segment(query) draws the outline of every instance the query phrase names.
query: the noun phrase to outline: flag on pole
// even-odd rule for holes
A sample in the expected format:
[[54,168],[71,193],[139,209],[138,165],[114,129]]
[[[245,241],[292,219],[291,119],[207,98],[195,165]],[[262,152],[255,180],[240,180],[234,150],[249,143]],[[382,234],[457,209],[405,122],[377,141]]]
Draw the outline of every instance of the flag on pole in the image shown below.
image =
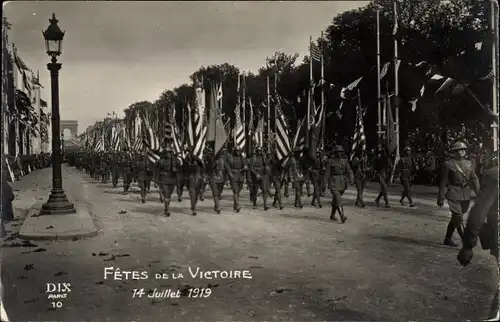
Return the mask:
[[256,141],[256,146],[261,147],[261,149],[264,145],[264,121],[263,117],[261,117],[255,130],[254,137],[255,143]]
[[364,130],[363,118],[364,114],[360,105],[358,103],[357,108],[357,119],[356,126],[352,142],[352,146],[351,151],[350,160],[352,160],[357,150],[360,149],[364,153],[366,150],[366,138]]

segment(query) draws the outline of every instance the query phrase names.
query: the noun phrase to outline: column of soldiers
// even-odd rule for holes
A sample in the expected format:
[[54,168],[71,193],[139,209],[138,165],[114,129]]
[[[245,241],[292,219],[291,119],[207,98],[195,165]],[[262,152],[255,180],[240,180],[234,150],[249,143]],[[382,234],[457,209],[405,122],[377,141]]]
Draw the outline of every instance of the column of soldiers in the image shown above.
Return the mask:
[[[263,211],[269,210],[269,198],[273,198],[272,207],[283,210],[282,189],[287,199],[290,183],[295,190],[294,207],[303,208],[303,187],[309,183],[313,186],[311,206],[323,208],[322,200],[327,187],[331,194],[331,206],[330,220],[337,221],[337,215],[343,224],[348,219],[343,206],[342,197],[350,185],[355,186],[357,193],[355,206],[365,208],[364,189],[370,176],[374,176],[380,187],[375,203],[378,208],[382,199],[386,208],[390,208],[388,193],[388,186],[393,177],[398,178],[402,188],[400,202],[403,206],[407,198],[410,207],[416,206],[412,193],[412,183],[420,168],[419,163],[412,155],[412,148],[405,147],[402,155],[395,166],[385,147],[379,146],[371,160],[365,152],[358,153],[349,161],[342,146],[336,146],[330,154],[321,149],[317,151],[315,158],[309,159],[307,151],[297,150],[284,162],[270,153],[264,153],[262,147],[256,146],[254,153],[245,157],[239,148],[234,146],[229,154],[224,148],[215,155],[213,149],[207,148],[203,159],[199,159],[187,150],[183,159],[174,154],[171,143],[160,154],[160,160],[154,164],[149,161],[146,153],[134,153],[127,151],[116,153],[77,153],[73,159],[76,167],[85,171],[95,179],[106,184],[111,176],[113,188],[117,186],[120,177],[123,182],[123,193],[128,194],[132,182],[137,182],[141,192],[141,202],[145,203],[153,180],[159,187],[160,201],[164,203],[164,216],[170,216],[170,205],[173,192],[177,190],[178,201],[182,201],[184,187],[188,190],[192,215],[196,216],[198,201],[203,201],[205,188],[209,187],[212,193],[215,213],[221,214],[220,202],[225,185],[229,183],[233,196],[233,208],[236,213],[241,211],[240,197],[246,181],[250,191],[250,201],[254,209],[258,208],[259,191],[262,198]],[[442,207],[446,196],[452,215],[445,237],[444,244],[455,247],[452,237],[454,231],[463,236],[463,214],[467,211],[470,201],[469,185],[478,193],[479,183],[473,162],[465,159],[467,146],[459,141],[452,146],[453,159],[443,163],[440,179],[438,205]],[[271,186],[275,187],[271,194]]]

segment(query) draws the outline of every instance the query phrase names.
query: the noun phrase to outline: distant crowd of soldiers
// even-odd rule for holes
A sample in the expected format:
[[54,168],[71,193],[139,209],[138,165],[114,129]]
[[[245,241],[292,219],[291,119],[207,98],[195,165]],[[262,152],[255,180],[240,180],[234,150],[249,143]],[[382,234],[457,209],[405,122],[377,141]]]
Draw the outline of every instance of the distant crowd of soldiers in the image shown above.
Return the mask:
[[[186,156],[183,160],[174,154],[170,145],[160,155],[160,160],[154,164],[149,159],[146,152],[140,154],[129,152],[114,153],[110,152],[90,153],[78,152],[68,156],[68,161],[94,178],[106,183],[111,179],[112,187],[117,187],[120,178],[123,182],[123,193],[128,194],[132,182],[137,182],[141,192],[141,201],[145,203],[153,181],[160,187],[160,201],[164,203],[164,215],[170,216],[170,204],[173,193],[176,189],[178,200],[182,200],[184,188],[189,191],[192,215],[196,215],[197,203],[204,200],[205,189],[209,186],[213,196],[214,210],[219,215],[221,211],[220,199],[228,182],[233,193],[233,208],[236,213],[241,210],[240,195],[246,182],[250,195],[250,202],[257,208],[257,197],[260,190],[263,203],[263,210],[269,210],[269,197],[273,198],[272,206],[283,210],[282,189],[285,197],[289,197],[290,184],[295,190],[294,207],[303,208],[303,191],[305,186],[308,197],[312,197],[311,206],[322,208],[326,189],[330,190],[332,197],[330,218],[336,222],[338,215],[343,224],[347,219],[341,197],[350,184],[357,188],[356,206],[365,208],[364,195],[365,184],[370,180],[378,181],[381,190],[375,201],[378,207],[383,199],[385,207],[390,208],[387,191],[389,177],[394,174],[393,164],[382,146],[372,153],[359,153],[349,163],[342,146],[335,146],[332,151],[318,150],[315,158],[310,158],[304,150],[296,150],[284,164],[270,153],[266,153],[257,145],[253,154],[245,156],[238,147],[233,147],[230,153],[223,148],[216,156],[211,149],[207,148],[203,160],[195,157],[186,150]],[[410,208],[415,206],[411,192],[411,184],[420,167],[412,154],[411,148],[407,147],[397,166],[395,175],[399,177],[403,186],[403,191],[400,202],[403,206],[408,198]],[[274,193],[269,189],[274,186]]]
[[[15,157],[7,155],[3,155],[2,159],[2,168],[3,174],[7,179],[10,182],[17,180],[35,170],[50,167],[52,163],[51,154],[47,153],[42,153],[38,154],[23,155],[19,154]],[[13,179],[11,176],[11,172],[14,177]]]

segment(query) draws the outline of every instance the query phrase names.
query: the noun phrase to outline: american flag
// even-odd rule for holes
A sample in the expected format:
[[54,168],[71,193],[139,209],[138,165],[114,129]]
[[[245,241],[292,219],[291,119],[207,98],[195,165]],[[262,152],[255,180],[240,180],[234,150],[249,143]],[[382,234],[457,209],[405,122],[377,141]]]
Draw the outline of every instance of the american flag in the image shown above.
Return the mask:
[[357,118],[356,127],[353,138],[352,143],[350,158],[352,160],[357,150],[360,148],[363,153],[366,151],[366,139],[364,129],[363,118],[364,114],[362,110],[360,105],[358,103],[357,108]]
[[112,128],[111,141],[111,149],[114,151],[118,151],[120,146],[120,142],[119,131],[116,126],[115,124]]
[[236,118],[235,125],[234,134],[234,138],[235,146],[244,151],[245,145],[245,130],[244,125],[241,121],[239,103],[236,108],[235,114]]
[[192,151],[193,155],[200,159],[204,158],[203,157],[204,151],[206,145],[207,133],[207,129],[205,109],[205,92],[202,87],[202,82],[198,82],[196,90],[196,98],[195,107],[192,119],[192,126],[194,133],[192,133]]
[[311,42],[310,45],[310,52],[311,58],[319,62],[322,60],[322,54],[320,49],[315,44]]
[[262,116],[259,121],[256,129],[254,135],[254,139],[256,143],[257,146],[262,147],[263,147],[264,141],[264,135],[263,137],[264,131],[264,120]]
[[175,116],[176,112],[175,108],[173,108],[171,121],[172,131],[171,136],[172,134],[173,147],[174,153],[182,164],[183,160],[185,157],[182,144],[177,126],[175,122]]
[[152,163],[156,163],[160,158],[157,152],[160,150],[160,144],[159,139],[151,127],[149,118],[143,114],[142,119],[142,136],[143,145],[146,149],[146,153],[148,158]]
[[290,141],[287,123],[286,121],[279,102],[279,98],[277,98],[276,114],[276,135],[275,139],[276,145],[276,153],[277,159],[284,163],[285,163],[289,156],[292,151],[291,150]]

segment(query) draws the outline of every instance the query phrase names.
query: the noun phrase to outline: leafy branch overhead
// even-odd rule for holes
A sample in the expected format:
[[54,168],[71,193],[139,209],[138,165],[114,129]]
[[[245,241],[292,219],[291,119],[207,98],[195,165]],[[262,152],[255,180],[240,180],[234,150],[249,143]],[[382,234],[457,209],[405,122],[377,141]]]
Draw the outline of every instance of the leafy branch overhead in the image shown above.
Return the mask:
[[[317,34],[315,44],[324,52],[325,74],[325,83],[343,87],[362,76],[367,80],[360,87],[362,102],[367,111],[365,119],[368,142],[372,146],[376,130],[377,116],[375,111],[377,102],[375,68],[377,60],[376,45],[376,25],[377,9],[380,13],[380,42],[382,63],[393,61],[394,36],[399,40],[399,59],[407,66],[413,66],[425,61],[435,73],[463,80],[475,79],[482,74],[489,63],[488,57],[483,57],[477,52],[471,55],[460,55],[465,52],[470,53],[475,44],[482,42],[488,43],[491,37],[488,27],[489,3],[485,1],[451,0],[447,1],[429,0],[407,0],[398,2],[398,29],[394,35],[393,0],[376,0],[365,7],[345,12],[332,18],[331,24],[325,27],[323,40]],[[271,93],[277,92],[282,99],[282,107],[289,124],[293,125],[304,115],[307,104],[304,94],[309,89],[309,56],[301,57],[296,53],[291,54],[278,51],[263,59],[263,65],[255,74],[241,70],[236,66],[222,62],[217,65],[203,66],[189,76],[192,82],[201,81],[207,91],[214,85],[222,84],[223,95],[222,112],[227,117],[233,117],[237,99],[238,75],[245,74],[246,95],[252,98],[253,105],[263,114],[262,107],[267,104],[267,78],[269,78]],[[415,93],[415,86],[411,86],[411,77],[404,79],[405,74],[400,70],[402,86],[399,91],[403,99],[401,109],[402,135],[415,128],[426,127],[429,131],[436,132],[447,122],[446,127],[485,121],[484,111],[468,95],[467,91],[455,90],[451,98],[441,101],[425,101],[414,113],[407,102]],[[194,98],[194,89],[192,85],[183,84],[173,89],[165,89],[155,102],[135,102],[124,111],[129,120],[142,113],[151,113],[154,108],[166,113],[175,106],[178,114]],[[340,98],[327,90],[325,97],[327,112],[326,138],[352,136],[355,117],[349,110],[349,101],[342,120],[334,115],[340,104]],[[481,103],[490,100],[491,91],[484,83],[467,82],[469,86]],[[313,72],[319,79],[319,67],[314,66]],[[386,78],[393,78],[394,71]]]

